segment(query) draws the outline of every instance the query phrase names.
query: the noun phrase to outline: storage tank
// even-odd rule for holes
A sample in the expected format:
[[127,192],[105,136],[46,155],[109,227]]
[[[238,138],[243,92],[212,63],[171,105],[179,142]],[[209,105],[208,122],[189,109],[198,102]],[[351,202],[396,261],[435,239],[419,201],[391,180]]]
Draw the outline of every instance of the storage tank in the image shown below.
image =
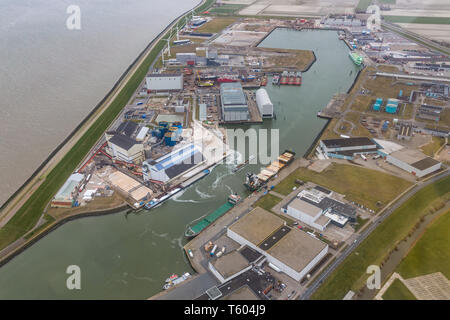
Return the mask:
[[173,133],[171,132],[167,132],[164,137],[164,141],[165,145],[171,147],[175,146],[176,142],[176,141],[172,139],[173,135]]
[[213,256],[217,248],[217,245],[214,245],[213,249],[211,250],[210,255]]
[[275,264],[269,263],[268,266],[277,272],[281,272],[281,269],[274,265]]

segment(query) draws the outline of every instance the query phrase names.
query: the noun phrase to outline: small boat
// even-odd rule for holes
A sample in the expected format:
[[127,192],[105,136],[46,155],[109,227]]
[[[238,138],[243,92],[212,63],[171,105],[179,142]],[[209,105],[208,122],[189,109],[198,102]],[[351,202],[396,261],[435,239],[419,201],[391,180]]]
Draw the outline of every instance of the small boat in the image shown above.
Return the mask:
[[[175,279],[167,281],[167,279],[166,278],[166,282],[163,287],[164,290],[167,290],[172,287],[190,278],[191,277],[190,273],[186,272],[180,277],[176,277]],[[170,279],[169,277],[168,279]]]
[[178,278],[179,276],[176,274],[172,274],[172,275],[164,281],[167,283],[168,283]]

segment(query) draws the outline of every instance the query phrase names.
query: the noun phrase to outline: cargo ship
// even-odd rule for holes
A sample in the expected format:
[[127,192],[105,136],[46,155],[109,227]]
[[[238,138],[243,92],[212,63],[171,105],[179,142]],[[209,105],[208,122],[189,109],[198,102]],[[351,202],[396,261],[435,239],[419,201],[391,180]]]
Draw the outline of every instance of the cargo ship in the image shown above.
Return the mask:
[[248,160],[245,161],[245,162],[238,165],[234,168],[232,170],[233,173],[235,173],[242,169],[244,167],[249,163],[249,161],[253,160],[256,157],[252,155],[251,155]]
[[166,200],[167,200],[182,190],[184,189],[179,186],[177,186],[161,196],[161,197],[153,199],[146,204],[144,205],[145,209],[149,210],[160,205]]
[[224,83],[237,82],[238,80],[235,76],[227,75],[223,75],[225,76],[218,77],[217,80],[218,83]]
[[288,85],[293,85],[295,81],[295,72],[290,72],[289,75],[288,81]]
[[258,190],[262,187],[273,177],[279,173],[279,171],[288,165],[293,161],[295,156],[295,152],[288,150],[286,150],[274,161],[268,166],[262,169],[259,174],[256,174],[251,172],[247,173],[244,185],[248,188],[247,189],[253,192]]
[[349,55],[350,57],[354,63],[358,66],[360,66],[363,62],[363,57],[354,52],[351,52],[350,50]]
[[189,239],[196,236],[207,227],[218,219],[231,209],[242,199],[238,194],[233,194],[228,197],[228,201],[216,210],[204,218],[194,225],[187,228],[185,232],[185,236]]

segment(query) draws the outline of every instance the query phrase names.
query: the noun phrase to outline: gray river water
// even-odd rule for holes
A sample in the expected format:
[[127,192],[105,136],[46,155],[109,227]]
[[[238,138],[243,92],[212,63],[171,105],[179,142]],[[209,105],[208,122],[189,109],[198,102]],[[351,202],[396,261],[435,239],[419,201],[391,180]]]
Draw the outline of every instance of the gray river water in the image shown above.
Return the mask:
[[[233,166],[224,164],[218,166],[205,178],[156,209],[128,215],[124,212],[98,217],[85,218],[67,223],[42,239],[0,269],[0,299],[11,298],[54,298],[141,299],[150,297],[160,291],[164,280],[172,273],[193,272],[182,249],[185,242],[183,235],[186,225],[222,205],[231,191],[247,196],[243,183],[245,173],[250,170],[259,170],[260,165],[250,165],[236,174],[231,172]],[[337,33],[332,31],[297,31],[278,28],[260,46],[297,49],[310,49],[315,51],[317,61],[303,76],[303,85],[299,87],[272,87],[269,80],[267,90],[274,104],[277,120],[265,120],[264,124],[251,126],[255,128],[279,128],[281,150],[291,148],[301,157],[324,126],[325,121],[316,117],[316,113],[326,105],[334,94],[347,91],[354,80],[358,70],[348,57],[348,49],[343,42],[338,40]],[[80,266],[82,275],[82,289],[70,291],[66,288],[66,266],[74,264]]]
[[[0,5],[0,180],[0,206],[23,183],[55,148],[95,106],[112,87],[120,76],[152,39],[164,29],[173,19],[196,5],[201,0],[171,0],[167,1],[153,0],[61,0],[57,1],[39,0],[1,0]],[[66,20],[69,16],[66,12],[67,7],[73,4],[79,5],[81,13],[81,30],[69,30],[66,26]]]

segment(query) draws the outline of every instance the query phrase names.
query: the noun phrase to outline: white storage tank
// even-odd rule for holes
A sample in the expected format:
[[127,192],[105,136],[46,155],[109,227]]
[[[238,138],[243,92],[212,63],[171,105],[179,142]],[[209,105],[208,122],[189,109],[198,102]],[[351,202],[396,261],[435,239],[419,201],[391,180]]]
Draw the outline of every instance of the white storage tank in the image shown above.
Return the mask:
[[256,90],[256,100],[260,113],[263,118],[272,118],[273,116],[273,105],[266,90],[263,88]]

